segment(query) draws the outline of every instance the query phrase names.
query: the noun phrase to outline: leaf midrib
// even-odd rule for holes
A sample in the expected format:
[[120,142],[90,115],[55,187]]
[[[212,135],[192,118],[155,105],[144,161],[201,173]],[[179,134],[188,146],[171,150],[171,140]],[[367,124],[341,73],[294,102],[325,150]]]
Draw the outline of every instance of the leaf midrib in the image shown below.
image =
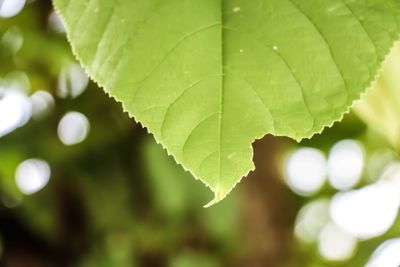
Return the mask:
[[220,97],[219,118],[219,132],[218,149],[219,153],[218,162],[219,160],[218,167],[218,177],[217,184],[214,194],[215,192],[215,199],[217,199],[220,191],[221,177],[221,169],[222,149],[221,145],[222,135],[222,129],[223,115],[222,117],[224,102],[224,95],[225,89],[224,91],[225,77],[225,46],[224,48],[225,41],[225,37],[224,26],[225,22],[224,11],[224,0],[220,0],[220,15],[221,23],[220,25],[221,33],[221,85]]

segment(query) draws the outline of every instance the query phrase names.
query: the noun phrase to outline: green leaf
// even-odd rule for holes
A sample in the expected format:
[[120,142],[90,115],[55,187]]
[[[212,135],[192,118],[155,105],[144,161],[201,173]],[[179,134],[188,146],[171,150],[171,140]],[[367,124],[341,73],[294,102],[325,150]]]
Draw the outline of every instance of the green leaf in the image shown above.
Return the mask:
[[210,205],[224,198],[240,179],[254,169],[252,143],[266,134],[288,136],[297,140],[311,136],[340,119],[352,103],[371,83],[394,42],[399,38],[400,16],[400,2],[395,0],[169,0],[54,0],[56,7],[66,22],[69,39],[76,55],[94,79],[112,96],[122,103],[126,111],[145,126],[179,163],[209,186],[216,196]]

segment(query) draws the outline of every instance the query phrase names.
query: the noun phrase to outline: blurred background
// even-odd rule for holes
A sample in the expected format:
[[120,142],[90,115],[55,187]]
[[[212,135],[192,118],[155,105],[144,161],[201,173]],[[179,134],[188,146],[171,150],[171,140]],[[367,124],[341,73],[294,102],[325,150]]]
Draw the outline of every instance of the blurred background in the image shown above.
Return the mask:
[[400,267],[400,219],[398,215],[400,201],[400,45],[394,48],[377,82],[339,123],[308,140],[297,143],[288,139],[268,136],[254,143],[256,170],[243,180],[224,201],[208,209],[201,207],[212,198],[212,193],[174,162],[146,131],[123,112],[120,104],[111,99],[90,80],[72,55],[66,39],[64,27],[48,0],[0,0],[0,266],[15,267],[69,266],[90,267],[136,266],[155,267],[211,267],[226,266],[266,267],[339,266]]

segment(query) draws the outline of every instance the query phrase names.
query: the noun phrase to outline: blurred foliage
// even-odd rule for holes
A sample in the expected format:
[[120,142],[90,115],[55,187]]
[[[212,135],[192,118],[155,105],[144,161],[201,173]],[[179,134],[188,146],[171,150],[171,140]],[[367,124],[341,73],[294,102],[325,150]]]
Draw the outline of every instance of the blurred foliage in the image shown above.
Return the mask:
[[357,102],[354,108],[357,113],[360,117],[374,129],[387,138],[390,143],[398,150],[400,149],[400,124],[399,120],[400,112],[400,89],[400,79],[398,78],[400,71],[400,44],[397,42],[390,55],[386,58],[386,63],[375,85],[372,89],[368,90],[362,100]]

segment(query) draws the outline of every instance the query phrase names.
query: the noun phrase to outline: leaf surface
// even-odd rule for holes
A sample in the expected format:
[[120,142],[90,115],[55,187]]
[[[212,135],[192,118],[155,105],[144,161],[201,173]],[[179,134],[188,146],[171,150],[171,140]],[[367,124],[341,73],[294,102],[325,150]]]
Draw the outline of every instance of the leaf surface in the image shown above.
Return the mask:
[[396,0],[115,0],[54,0],[57,9],[66,22],[69,39],[76,55],[91,76],[112,96],[122,103],[126,111],[145,126],[179,163],[209,186],[216,196],[210,205],[222,199],[253,167],[251,143],[267,134],[292,137],[297,140],[311,136],[340,119],[352,103],[370,85],[394,42],[399,39],[400,15],[400,2]]

